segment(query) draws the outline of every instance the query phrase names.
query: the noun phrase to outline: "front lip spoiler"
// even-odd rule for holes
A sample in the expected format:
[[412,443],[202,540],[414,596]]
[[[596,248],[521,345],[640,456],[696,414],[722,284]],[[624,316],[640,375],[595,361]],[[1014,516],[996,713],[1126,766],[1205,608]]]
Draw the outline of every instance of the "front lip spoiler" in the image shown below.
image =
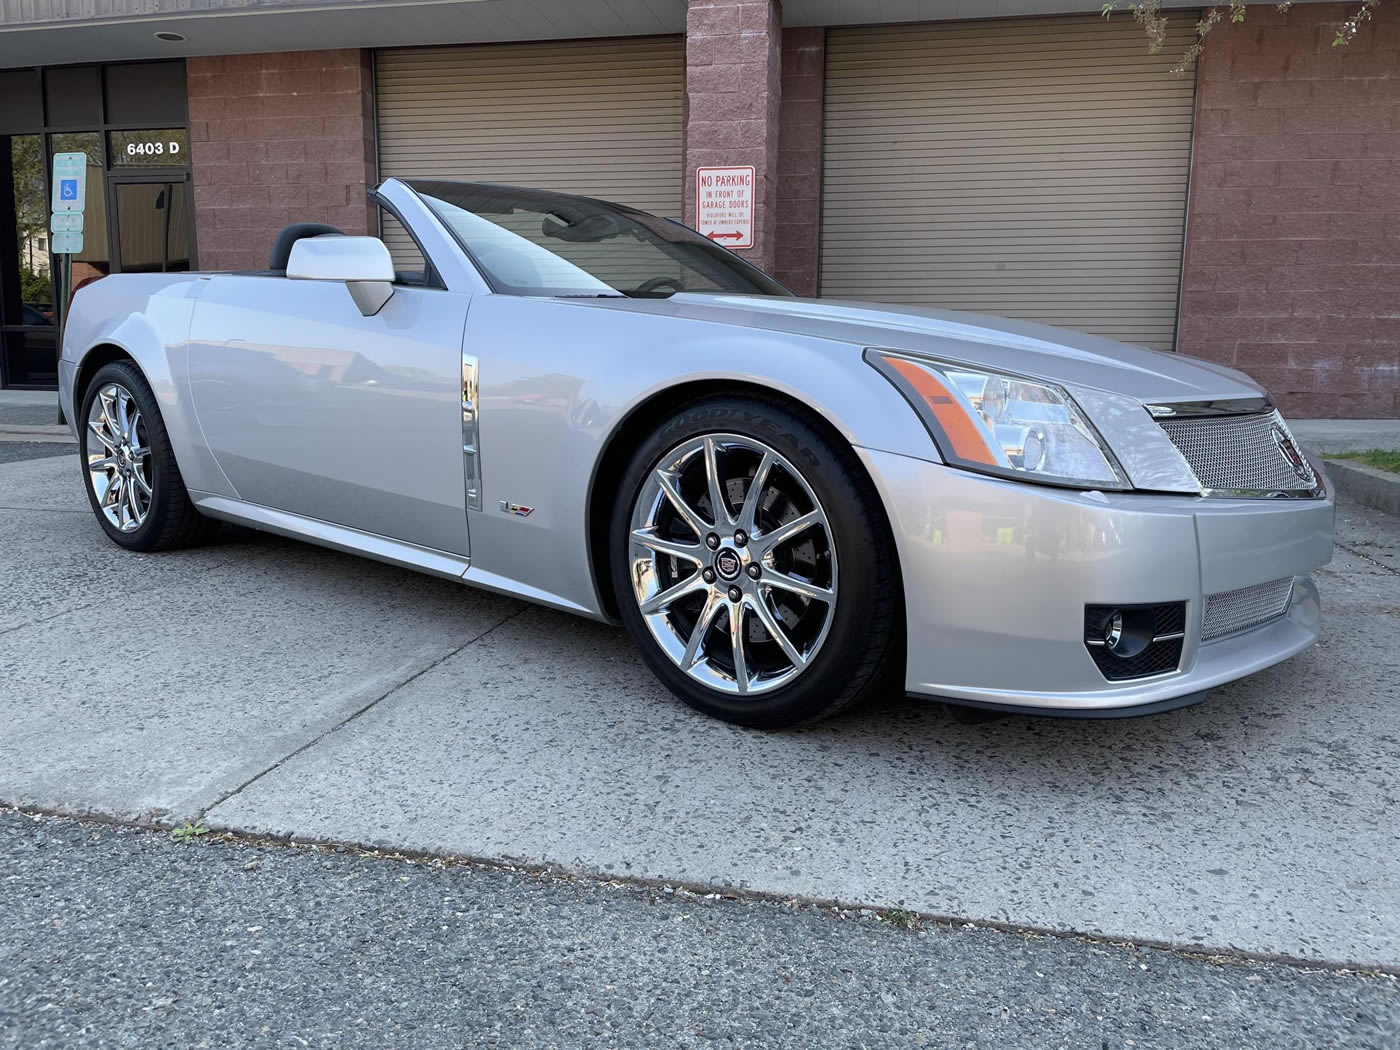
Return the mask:
[[1140,717],[1164,713],[1201,703],[1209,696],[1209,689],[1143,704],[1093,709],[1038,707],[947,697],[912,691],[905,693],[909,699],[947,704],[951,706],[972,708],[1001,714],[1083,720],[1119,719]]

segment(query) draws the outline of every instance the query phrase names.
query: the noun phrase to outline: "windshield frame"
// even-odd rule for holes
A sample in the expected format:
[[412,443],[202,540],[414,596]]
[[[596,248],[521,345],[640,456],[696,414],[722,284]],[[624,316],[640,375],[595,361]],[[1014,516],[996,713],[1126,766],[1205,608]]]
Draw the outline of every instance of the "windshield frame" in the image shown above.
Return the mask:
[[[794,297],[795,293],[761,269],[735,253],[674,220],[612,202],[567,193],[523,187],[447,179],[415,178],[400,180],[436,221],[440,224],[493,293],[528,298],[621,298],[665,300],[678,293],[633,295],[598,278],[594,278],[612,291],[595,293],[587,291],[557,292],[512,286],[483,264],[451,221],[435,207],[433,187],[453,187],[475,192],[497,192],[539,207],[540,214],[548,214],[550,203],[583,205],[613,212],[619,217],[634,219],[646,242],[690,270],[701,271],[687,251],[671,251],[675,245],[689,245],[718,266],[734,270],[740,278],[756,286],[753,290],[733,289],[688,289],[682,294]],[[444,199],[447,204],[489,223],[489,213],[478,213]],[[655,225],[682,235],[671,241],[650,228]],[[568,264],[577,265],[544,245],[534,245]]]

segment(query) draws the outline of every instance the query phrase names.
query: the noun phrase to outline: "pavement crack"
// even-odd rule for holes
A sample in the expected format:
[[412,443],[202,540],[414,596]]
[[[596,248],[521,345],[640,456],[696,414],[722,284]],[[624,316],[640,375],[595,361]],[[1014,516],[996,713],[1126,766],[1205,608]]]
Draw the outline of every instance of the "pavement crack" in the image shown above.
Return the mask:
[[1334,540],[1335,546],[1351,554],[1364,560],[1387,573],[1400,576],[1400,571],[1380,561],[1368,554],[1344,543]]
[[531,609],[531,604],[522,607],[473,637],[428,663],[404,679],[391,685],[344,718],[250,777],[197,811],[194,819],[203,818],[216,808],[238,795],[268,774],[276,771],[289,761],[313,747],[370,711],[385,699],[412,683]]
[[86,608],[89,603],[83,603],[34,620],[14,625],[0,630],[0,636],[48,622],[74,613]]

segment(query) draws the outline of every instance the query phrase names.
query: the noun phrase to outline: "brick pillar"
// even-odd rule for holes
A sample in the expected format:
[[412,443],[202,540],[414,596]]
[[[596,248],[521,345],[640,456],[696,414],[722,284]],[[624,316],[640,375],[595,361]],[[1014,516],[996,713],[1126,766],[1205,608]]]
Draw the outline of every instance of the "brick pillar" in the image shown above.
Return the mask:
[[368,50],[348,49],[191,58],[187,62],[191,143],[199,266],[212,270],[265,268],[275,233],[293,221],[327,222],[352,235],[370,232],[373,212],[365,196],[375,177],[372,76]]
[[701,166],[753,165],[756,174],[754,247],[738,254],[770,273],[775,269],[778,177],[778,139],[782,32],[779,0],[689,0],[686,41],[687,89],[685,213],[688,226],[696,223],[695,188],[696,169]]
[[821,27],[785,28],[782,38],[782,54],[775,276],[799,295],[813,297],[818,294],[825,54],[825,29]]
[[1299,417],[1395,417],[1400,407],[1400,6],[1383,4],[1348,46],[1332,47],[1335,26],[1353,4],[1298,4],[1285,14],[1253,5],[1243,26],[1220,25],[1209,36],[1199,72],[1192,180],[1178,346],[1181,351],[1241,368],[1269,388],[1286,412]]

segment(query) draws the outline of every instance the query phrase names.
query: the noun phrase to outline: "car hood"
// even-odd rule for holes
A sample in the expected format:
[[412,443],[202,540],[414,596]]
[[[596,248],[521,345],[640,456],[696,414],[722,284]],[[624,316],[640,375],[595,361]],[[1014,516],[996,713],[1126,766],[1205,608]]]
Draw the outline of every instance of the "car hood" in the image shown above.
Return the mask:
[[666,299],[608,299],[575,300],[581,305],[731,324],[752,329],[765,329],[867,347],[888,348],[1040,378],[1071,387],[1126,396],[1150,404],[1263,397],[1263,389],[1239,371],[1199,359],[1124,344],[1104,338],[1030,322],[953,311],[836,300],[681,293]]

